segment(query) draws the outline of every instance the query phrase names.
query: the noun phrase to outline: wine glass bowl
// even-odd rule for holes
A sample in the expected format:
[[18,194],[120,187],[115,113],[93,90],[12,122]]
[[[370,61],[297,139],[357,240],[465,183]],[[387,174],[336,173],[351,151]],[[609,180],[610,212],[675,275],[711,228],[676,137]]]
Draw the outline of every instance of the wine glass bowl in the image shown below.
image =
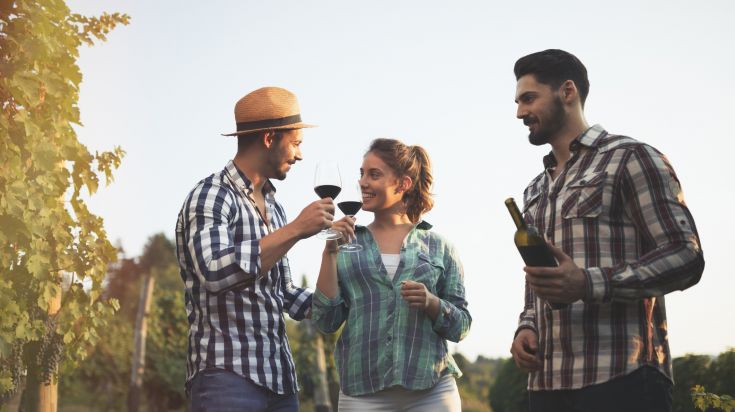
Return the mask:
[[[323,199],[328,197],[334,200],[339,194],[342,186],[340,173],[338,165],[336,161],[329,160],[327,161],[320,161],[317,165],[314,180],[314,189],[317,195]],[[341,238],[342,236],[340,232],[330,228],[320,231],[316,236],[321,239],[334,240]]]
[[[347,187],[344,196],[347,199],[338,203],[338,208],[347,216],[354,217],[362,207],[362,195],[359,184],[356,183]],[[342,251],[349,252],[356,252],[361,250],[364,248],[356,241],[341,244],[338,248]]]

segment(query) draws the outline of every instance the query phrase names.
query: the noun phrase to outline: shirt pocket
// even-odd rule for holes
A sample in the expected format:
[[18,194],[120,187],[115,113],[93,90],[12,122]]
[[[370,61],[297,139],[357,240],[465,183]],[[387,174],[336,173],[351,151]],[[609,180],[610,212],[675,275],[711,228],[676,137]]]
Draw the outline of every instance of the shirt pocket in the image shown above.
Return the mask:
[[444,272],[444,263],[438,259],[422,252],[419,252],[417,263],[414,273],[413,279],[414,281],[423,283],[432,293],[436,294],[438,281]]
[[603,212],[603,196],[605,184],[607,176],[607,171],[602,172],[589,172],[581,177],[570,182],[565,189],[565,193],[561,211],[564,218],[596,218]]
[[524,199],[524,203],[522,207],[522,216],[526,216],[528,214],[533,215],[538,206],[538,202],[541,196],[541,192],[536,192],[529,195]]

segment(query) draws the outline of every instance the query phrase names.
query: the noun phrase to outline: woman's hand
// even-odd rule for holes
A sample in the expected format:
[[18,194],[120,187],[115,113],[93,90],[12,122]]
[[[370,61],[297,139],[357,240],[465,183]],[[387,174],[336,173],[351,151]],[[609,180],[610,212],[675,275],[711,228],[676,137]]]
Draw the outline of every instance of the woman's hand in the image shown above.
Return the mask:
[[356,220],[354,217],[346,216],[332,224],[331,229],[335,230],[342,234],[342,237],[336,240],[327,240],[325,246],[325,252],[332,253],[338,253],[338,245],[348,242],[355,238],[355,224]]
[[411,308],[420,309],[426,312],[434,320],[435,320],[440,308],[440,302],[439,298],[432,294],[423,283],[407,280],[402,282],[401,287],[401,295]]

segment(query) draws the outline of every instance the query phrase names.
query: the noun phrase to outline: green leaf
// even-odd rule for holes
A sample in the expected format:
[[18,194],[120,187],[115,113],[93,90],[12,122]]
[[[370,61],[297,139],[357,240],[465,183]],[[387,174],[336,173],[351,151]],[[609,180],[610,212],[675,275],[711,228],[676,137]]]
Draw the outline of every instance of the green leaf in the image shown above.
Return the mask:
[[0,215],[0,232],[4,236],[6,241],[10,243],[25,243],[30,236],[30,233],[25,222],[13,216],[7,215]]
[[[129,23],[127,15],[109,14],[91,18],[72,14],[64,0],[23,0],[6,2],[0,8],[3,56],[0,69],[0,97],[2,104],[0,117],[0,269],[0,356],[5,356],[10,348],[40,339],[46,329],[44,312],[61,291],[56,274],[61,270],[77,272],[94,280],[90,295],[102,306],[93,308],[88,294],[71,290],[64,295],[56,327],[66,343],[62,360],[71,364],[86,356],[89,345],[97,341],[110,316],[120,306],[116,301],[97,301],[103,290],[102,283],[108,264],[114,260],[114,250],[109,243],[101,219],[90,212],[79,191],[85,186],[92,195],[98,188],[100,179],[112,180],[111,171],[119,165],[121,156],[119,148],[97,158],[78,140],[74,125],[80,125],[79,90],[82,74],[77,63],[80,45],[95,39],[103,39],[116,25]],[[7,388],[8,364],[0,365],[0,394]],[[26,369],[39,366],[32,359],[31,364],[19,365]],[[89,343],[78,342],[83,335]]]

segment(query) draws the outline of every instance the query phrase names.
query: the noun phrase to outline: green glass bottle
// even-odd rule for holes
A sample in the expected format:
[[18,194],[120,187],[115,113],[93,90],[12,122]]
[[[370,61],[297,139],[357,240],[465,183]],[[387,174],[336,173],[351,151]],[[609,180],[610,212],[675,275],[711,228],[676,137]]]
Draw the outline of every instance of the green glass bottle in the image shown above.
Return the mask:
[[[527,225],[520,211],[512,197],[505,200],[505,204],[509,211],[517,229],[514,236],[514,242],[521,255],[523,260],[527,266],[538,267],[554,267],[558,266],[556,260],[543,237],[539,234],[537,229],[533,226]],[[560,303],[550,303],[553,309],[563,309],[569,305]]]

